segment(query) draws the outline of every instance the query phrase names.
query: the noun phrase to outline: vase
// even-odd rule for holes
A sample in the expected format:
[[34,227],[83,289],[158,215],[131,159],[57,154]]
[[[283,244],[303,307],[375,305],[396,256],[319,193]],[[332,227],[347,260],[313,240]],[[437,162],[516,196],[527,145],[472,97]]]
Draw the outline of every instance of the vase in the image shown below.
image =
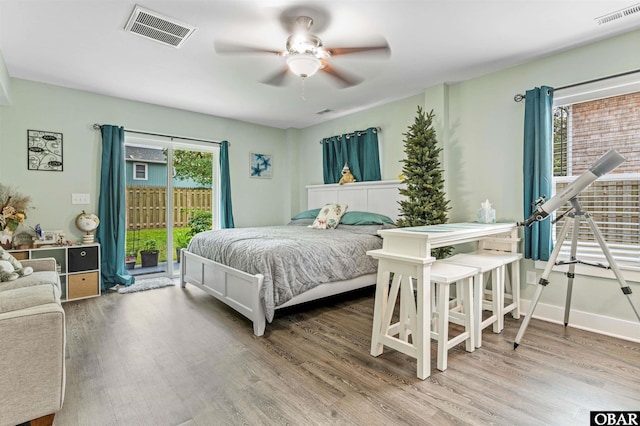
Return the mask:
[[0,246],[4,249],[9,251],[12,247],[12,243],[13,233],[10,231],[5,229],[5,230],[0,231]]

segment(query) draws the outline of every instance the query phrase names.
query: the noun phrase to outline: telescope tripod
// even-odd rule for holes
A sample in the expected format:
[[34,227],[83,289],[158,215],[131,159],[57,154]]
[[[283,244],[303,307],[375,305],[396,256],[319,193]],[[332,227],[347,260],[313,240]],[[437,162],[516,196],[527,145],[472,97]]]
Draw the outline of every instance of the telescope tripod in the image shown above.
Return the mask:
[[[527,313],[515,338],[514,349],[518,347],[531,319],[533,313],[545,287],[549,284],[548,278],[554,266],[559,265],[568,265],[568,283],[565,303],[564,320],[565,328],[568,324],[575,268],[576,264],[580,263],[612,270],[620,285],[622,292],[627,298],[636,316],[640,322],[640,315],[630,296],[632,292],[615,262],[610,251],[599,230],[588,212],[583,211],[575,196],[570,201],[573,211],[565,214],[572,219],[565,222],[550,258],[540,279]],[[610,265],[595,264],[579,261],[576,257],[580,220],[585,219]],[[557,258],[571,225],[573,224],[570,260],[557,262]]]

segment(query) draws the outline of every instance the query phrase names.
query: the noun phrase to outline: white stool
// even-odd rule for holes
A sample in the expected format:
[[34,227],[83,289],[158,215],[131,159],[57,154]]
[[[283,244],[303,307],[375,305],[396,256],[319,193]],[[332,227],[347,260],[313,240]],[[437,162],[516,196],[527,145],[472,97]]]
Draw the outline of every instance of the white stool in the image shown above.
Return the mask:
[[[472,253],[483,256],[489,256],[492,258],[502,260],[505,270],[502,276],[503,282],[502,313],[500,320],[500,329],[504,329],[504,315],[511,312],[513,319],[519,319],[520,315],[520,261],[524,255],[517,253],[499,250],[480,249]],[[507,299],[509,299],[509,303],[505,305]]]
[[[430,334],[431,338],[437,341],[437,369],[443,371],[447,368],[448,350],[461,342],[466,341],[466,351],[473,352],[475,348],[474,306],[472,302],[473,298],[472,293],[473,279],[479,271],[475,268],[439,261],[435,261],[431,266],[430,282],[437,295],[437,299],[432,317],[437,325],[433,327]],[[455,284],[462,293],[463,312],[452,312],[449,305],[450,285]],[[464,326],[464,331],[454,337],[449,338],[449,322],[453,322]]]
[[[500,318],[503,295],[503,283],[504,265],[503,260],[489,256],[461,253],[442,260],[440,261],[475,268],[478,270],[474,280],[473,295],[473,302],[475,319],[474,340],[476,347],[480,349],[482,342],[482,330],[493,323],[493,333],[500,333],[502,330]],[[491,274],[491,301],[484,301],[484,286],[486,274]],[[491,312],[489,316],[483,320],[483,310],[487,310]],[[459,296],[456,294],[458,304],[460,303]]]
[[[371,356],[377,356],[383,353],[384,345],[415,358],[417,362],[417,378],[424,379],[430,375],[430,348],[429,327],[431,316],[431,304],[429,300],[429,283],[424,280],[429,275],[430,265],[436,260],[432,257],[420,258],[387,253],[382,250],[374,250],[367,253],[378,260],[378,275],[377,279],[371,342]],[[394,311],[399,298],[399,319],[394,323]],[[389,281],[393,273],[393,278],[389,286]]]

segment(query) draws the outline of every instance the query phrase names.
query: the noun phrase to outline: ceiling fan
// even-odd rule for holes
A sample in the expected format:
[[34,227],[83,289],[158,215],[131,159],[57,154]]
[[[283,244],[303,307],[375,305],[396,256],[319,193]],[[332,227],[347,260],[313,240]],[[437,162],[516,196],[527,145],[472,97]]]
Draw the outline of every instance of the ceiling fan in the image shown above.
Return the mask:
[[307,16],[297,16],[291,35],[287,38],[285,50],[274,50],[234,44],[222,41],[216,41],[215,46],[217,53],[224,54],[253,53],[269,53],[284,57],[287,66],[262,82],[269,85],[280,86],[284,84],[286,77],[290,72],[303,79],[310,77],[320,71],[330,75],[341,87],[350,87],[358,84],[363,80],[358,77],[337,69],[328,62],[334,56],[366,52],[386,56],[390,55],[390,48],[385,40],[378,41],[376,45],[352,47],[325,47],[319,37],[311,32],[314,20]]

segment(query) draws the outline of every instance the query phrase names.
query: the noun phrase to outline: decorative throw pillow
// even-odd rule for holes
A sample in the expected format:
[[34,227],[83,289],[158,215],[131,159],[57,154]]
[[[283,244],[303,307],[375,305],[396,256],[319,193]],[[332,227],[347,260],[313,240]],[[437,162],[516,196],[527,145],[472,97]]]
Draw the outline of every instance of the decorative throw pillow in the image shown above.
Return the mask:
[[342,216],[346,211],[348,207],[346,204],[339,204],[334,203],[330,204],[327,204],[323,207],[321,209],[314,221],[312,225],[309,225],[310,228],[321,229],[335,229],[338,225]]
[[15,269],[22,269],[22,265],[17,259],[4,249],[0,247],[0,260],[5,260],[9,262],[13,267]]
[[341,224],[350,225],[377,225],[388,224],[393,225],[394,221],[387,216],[380,214],[370,212],[354,211],[350,211],[345,213],[342,217],[340,221]]
[[15,272],[11,263],[5,260],[0,260],[0,282],[6,282],[16,280],[20,276]]
[[20,262],[13,256],[7,251],[0,247],[0,259],[8,262],[13,268],[15,273],[16,273],[20,276],[24,276],[29,275],[33,272],[33,268],[29,267],[24,268],[21,262]]
[[305,219],[315,219],[319,213],[321,209],[322,208],[318,208],[316,209],[306,210],[299,213],[291,218],[292,220]]

